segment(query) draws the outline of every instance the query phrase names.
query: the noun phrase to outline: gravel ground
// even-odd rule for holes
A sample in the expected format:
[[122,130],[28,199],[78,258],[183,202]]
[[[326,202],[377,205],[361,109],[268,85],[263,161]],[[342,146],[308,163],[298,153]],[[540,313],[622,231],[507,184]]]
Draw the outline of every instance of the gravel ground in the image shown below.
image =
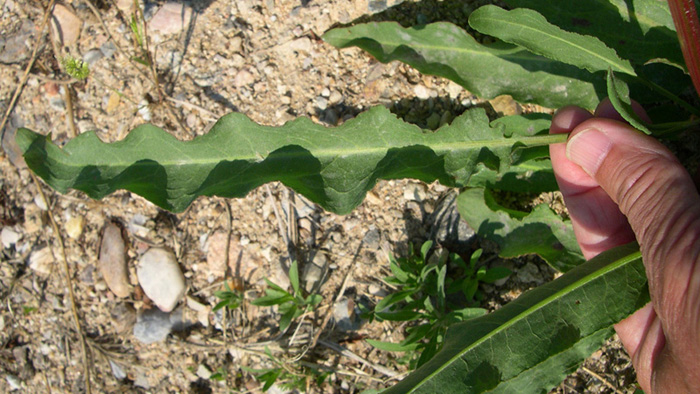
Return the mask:
[[[50,134],[61,145],[74,134],[94,129],[104,141],[121,140],[133,127],[149,121],[186,140],[205,133],[218,117],[235,110],[264,125],[280,125],[301,115],[332,127],[375,105],[385,105],[409,121],[428,128],[475,105],[485,105],[491,114],[523,111],[507,97],[483,103],[451,82],[422,75],[400,63],[382,65],[358,49],[336,50],[318,38],[335,23],[349,23],[359,17],[413,24],[445,19],[464,25],[466,13],[480,2],[405,1],[367,1],[207,0],[187,2],[146,2],[144,9],[160,87],[153,84],[152,71],[132,59],[137,55],[129,22],[133,0],[66,1],[55,14],[54,45],[48,40],[39,41],[38,58],[9,120],[0,163],[0,225],[2,229],[0,280],[0,392],[86,392],[85,373],[89,373],[93,392],[263,392],[252,371],[282,365],[300,376],[298,392],[353,392],[390,386],[408,370],[398,355],[375,350],[362,339],[401,341],[405,325],[361,321],[357,305],[373,305],[390,290],[378,278],[389,275],[387,252],[406,256],[410,244],[420,245],[437,226],[432,219],[450,189],[409,180],[380,182],[360,207],[346,217],[327,213],[277,183],[261,187],[242,199],[198,198],[184,214],[166,213],[136,195],[121,191],[97,202],[76,191],[61,196],[42,184],[39,190],[12,144],[12,133],[19,126]],[[46,1],[0,1],[0,29],[2,33],[0,107],[5,114],[40,33]],[[556,393],[632,393],[636,375],[618,341],[612,340],[556,389]],[[325,296],[320,308],[304,317],[287,332],[279,332],[279,315],[271,308],[256,308],[249,301],[262,295],[266,278],[286,287],[292,255],[302,264],[302,285]],[[505,261],[469,234],[463,234],[466,251],[482,246],[494,265],[509,265],[515,273],[501,286],[484,286],[486,308],[494,310],[526,290],[552,279],[555,273],[535,256]],[[175,307],[162,307],[172,300],[146,296],[154,277],[135,268],[152,250],[167,250],[158,261],[160,272],[172,272],[165,293],[174,289]],[[55,51],[87,60],[91,73],[86,80],[68,85]],[[212,311],[225,282],[244,294],[243,306],[231,312]],[[549,193],[539,200],[556,204],[557,196]],[[326,372],[325,383],[318,386],[313,377]],[[289,392],[281,385],[274,385],[268,392]],[[113,272],[120,261],[126,262],[124,272]]]

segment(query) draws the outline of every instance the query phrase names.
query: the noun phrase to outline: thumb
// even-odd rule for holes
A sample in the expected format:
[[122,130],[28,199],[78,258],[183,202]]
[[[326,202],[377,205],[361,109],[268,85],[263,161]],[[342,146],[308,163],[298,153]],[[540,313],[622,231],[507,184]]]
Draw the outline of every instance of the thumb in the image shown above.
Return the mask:
[[[663,385],[664,378],[659,376],[665,368],[658,364],[669,356],[685,375],[699,383],[700,375],[697,359],[700,348],[700,198],[691,177],[671,152],[655,139],[645,135],[625,124],[611,119],[596,118],[585,121],[575,128],[567,144],[566,156],[584,169],[619,206],[621,211],[627,218],[642,250],[654,311],[659,320],[665,343],[650,354],[644,350],[635,356],[636,350],[628,348],[640,375],[646,375],[651,386]],[[640,366],[647,371],[639,371]]]

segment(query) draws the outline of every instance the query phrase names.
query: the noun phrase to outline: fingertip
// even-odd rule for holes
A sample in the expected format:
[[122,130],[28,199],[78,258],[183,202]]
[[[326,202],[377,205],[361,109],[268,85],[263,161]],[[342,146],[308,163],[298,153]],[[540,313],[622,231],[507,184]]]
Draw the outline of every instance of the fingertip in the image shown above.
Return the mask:
[[593,115],[588,111],[582,108],[575,106],[566,106],[556,111],[552,119],[550,130],[550,134],[568,133],[581,123],[593,117]]
[[[597,117],[620,121],[621,122],[627,122],[618,112],[614,107],[610,99],[606,97],[599,104],[594,112],[594,116]],[[634,112],[644,121],[648,123],[652,123],[652,122],[645,110],[639,103],[634,100],[631,100],[631,105]]]

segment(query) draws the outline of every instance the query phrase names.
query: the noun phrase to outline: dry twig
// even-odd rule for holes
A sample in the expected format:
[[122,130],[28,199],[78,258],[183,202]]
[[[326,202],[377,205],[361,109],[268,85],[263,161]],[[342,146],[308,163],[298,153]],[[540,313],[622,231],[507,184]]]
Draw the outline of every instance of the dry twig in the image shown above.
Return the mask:
[[[91,394],[90,368],[89,359],[85,334],[84,334],[78,313],[76,301],[71,279],[70,269],[68,265],[64,243],[56,221],[51,210],[47,210],[49,219],[58,243],[61,261],[65,278],[65,285],[68,291],[71,308],[71,313],[73,318],[76,331],[80,341],[82,356],[84,377],[85,383],[86,393]],[[40,183],[34,174],[30,171],[30,175],[37,188],[39,194],[47,207],[49,206],[48,201],[44,193]]]
[[38,52],[48,21],[49,17],[52,13],[56,0],[51,0],[43,16],[41,26],[40,32],[36,39],[30,60],[18,85],[9,104],[5,114],[0,124],[0,141],[4,140],[5,127],[10,116],[18,100],[29,77],[30,71],[36,61],[38,56]]

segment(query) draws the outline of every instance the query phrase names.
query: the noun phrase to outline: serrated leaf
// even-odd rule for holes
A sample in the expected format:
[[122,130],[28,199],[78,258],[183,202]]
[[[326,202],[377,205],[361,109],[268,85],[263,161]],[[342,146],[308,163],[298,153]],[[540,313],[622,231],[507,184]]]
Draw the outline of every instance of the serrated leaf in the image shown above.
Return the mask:
[[632,75],[636,74],[629,61],[620,59],[615,51],[593,36],[586,36],[575,33],[568,32],[550,23],[538,12],[524,8],[508,11],[493,5],[486,5],[473,12],[469,18],[470,26],[480,32],[497,38],[506,42],[523,47],[536,54],[564,63],[585,69],[591,72],[605,71],[611,67],[614,71],[622,72]]
[[447,186],[465,186],[480,162],[503,174],[509,167],[514,145],[537,146],[562,141],[562,136],[504,136],[502,130],[489,127],[488,119],[482,109],[469,110],[435,132],[426,133],[421,129],[398,119],[385,108],[375,107],[338,127],[329,129],[302,117],[279,128],[258,125],[242,114],[234,113],[222,117],[209,133],[189,141],[181,141],[155,126],[143,124],[132,131],[124,140],[108,144],[104,143],[92,132],[81,134],[60,149],[43,136],[26,129],[18,129],[16,139],[29,167],[57,191],[64,193],[72,188],[83,191],[93,198],[101,198],[119,189],[127,189],[168,210],[181,213],[197,196],[244,197],[250,190],[277,179],[329,211],[345,214],[361,203],[366,193],[380,179],[414,178],[428,182],[436,180]]
[[[556,182],[549,158],[548,146],[530,147],[523,147],[517,148],[512,156],[513,163],[507,171],[500,173],[496,170],[492,170],[482,164],[478,164],[478,170],[472,175],[468,186],[527,193],[537,193],[558,190],[558,186]],[[502,127],[503,133],[515,133],[522,136],[544,135],[548,134],[552,116],[545,114],[534,114],[529,114],[501,117],[491,122],[491,127]]]
[[675,31],[672,17],[666,1],[650,0],[591,0],[587,1],[567,0],[504,0],[510,8],[522,7],[536,10],[551,23],[569,31],[596,37],[615,50],[620,57],[631,61],[635,67],[651,62],[660,61],[684,69],[683,58]]
[[408,64],[424,74],[442,76],[459,84],[470,92],[487,99],[506,94],[510,95],[517,101],[534,103],[553,108],[574,104],[593,110],[601,98],[597,93],[603,91],[601,81],[584,70],[533,54],[517,46],[501,42],[487,45],[482,45],[456,25],[442,22],[417,27],[405,28],[394,22],[364,24],[330,30],[322,36],[324,40],[339,48],[354,46],[362,48],[383,63],[398,60]]
[[493,313],[450,326],[442,350],[424,365],[395,386],[387,390],[386,394],[403,393],[515,393],[524,394],[548,392],[614,333],[613,325],[649,301],[645,273],[638,246],[631,244],[608,251],[568,272],[555,280],[528,292]]
[[457,199],[458,210],[461,215],[479,235],[498,244],[500,248],[500,256],[508,258],[529,254],[538,254],[555,269],[565,272],[582,263],[584,259],[576,241],[570,221],[564,220],[545,205],[541,204],[535,207],[531,213],[509,210],[499,205],[493,198],[489,191],[481,188],[474,188],[463,191]]

